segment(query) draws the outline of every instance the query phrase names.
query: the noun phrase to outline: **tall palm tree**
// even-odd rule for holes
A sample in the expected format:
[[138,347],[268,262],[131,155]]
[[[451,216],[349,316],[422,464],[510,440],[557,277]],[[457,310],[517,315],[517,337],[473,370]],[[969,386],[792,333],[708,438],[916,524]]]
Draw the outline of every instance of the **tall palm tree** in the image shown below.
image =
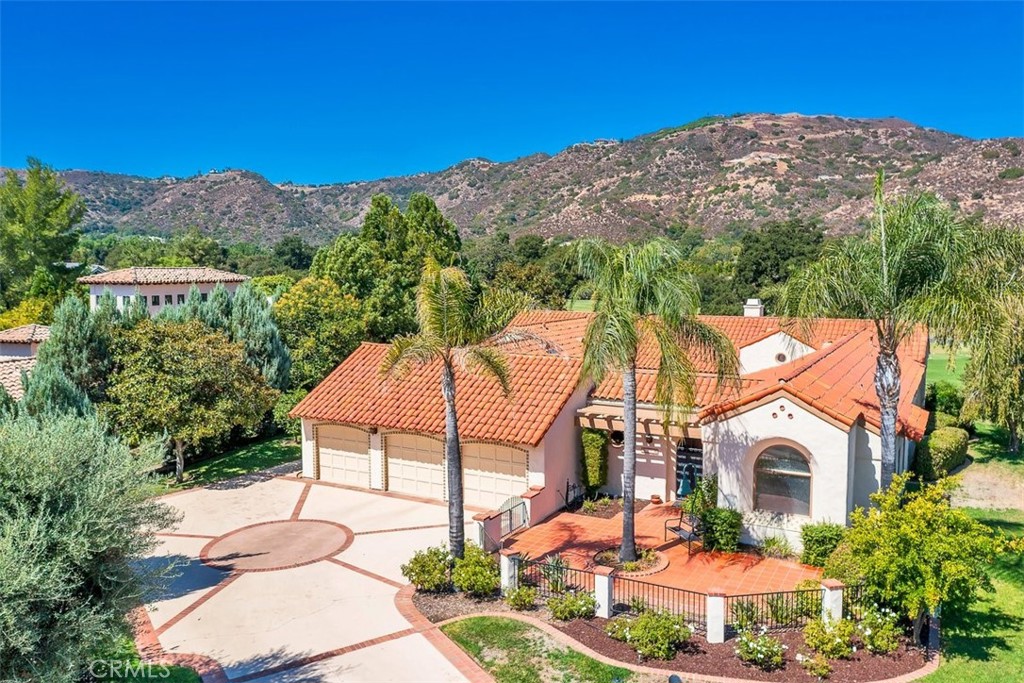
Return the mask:
[[[455,558],[463,558],[465,539],[463,497],[463,475],[456,403],[456,369],[493,378],[507,397],[511,391],[508,365],[504,357],[496,348],[480,344],[511,316],[495,314],[495,305],[475,290],[465,273],[456,267],[442,267],[432,259],[428,259],[424,268],[416,299],[419,333],[395,337],[380,369],[381,375],[401,378],[415,368],[440,361],[441,392],[445,402],[445,453],[448,493],[450,551]],[[514,298],[510,305],[522,304]]]
[[723,333],[696,318],[700,300],[699,289],[693,278],[684,272],[682,256],[669,242],[658,240],[616,247],[599,240],[583,240],[573,245],[569,256],[587,288],[593,292],[595,314],[585,332],[583,373],[597,384],[610,372],[622,373],[624,441],[623,448],[623,525],[620,561],[634,561],[637,557],[634,525],[637,407],[636,376],[638,357],[642,345],[649,343],[657,346],[660,361],[656,377],[656,402],[662,409],[668,422],[677,411],[688,413],[693,404],[698,370],[694,360],[711,360],[719,382],[736,373],[737,363],[735,349]]
[[930,194],[907,195],[887,200],[884,196],[884,175],[880,171],[875,182],[873,219],[866,236],[848,238],[827,243],[819,260],[794,275],[781,289],[780,311],[810,327],[814,319],[834,315],[852,315],[873,321],[879,349],[874,379],[881,417],[881,487],[888,488],[895,472],[898,403],[901,389],[899,346],[921,325],[926,325],[937,338],[953,341],[990,333],[999,319],[991,299],[1014,283],[1004,265],[1014,243],[1002,229],[987,229],[975,221],[966,221]]

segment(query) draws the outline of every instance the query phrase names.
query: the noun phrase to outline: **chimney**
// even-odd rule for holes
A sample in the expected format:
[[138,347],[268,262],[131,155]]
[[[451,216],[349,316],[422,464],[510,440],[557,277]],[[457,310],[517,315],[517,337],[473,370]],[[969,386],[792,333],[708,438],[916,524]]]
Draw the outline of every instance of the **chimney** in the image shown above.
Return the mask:
[[759,298],[750,298],[752,299],[747,299],[743,307],[744,313],[744,317],[763,317],[764,313],[764,306]]

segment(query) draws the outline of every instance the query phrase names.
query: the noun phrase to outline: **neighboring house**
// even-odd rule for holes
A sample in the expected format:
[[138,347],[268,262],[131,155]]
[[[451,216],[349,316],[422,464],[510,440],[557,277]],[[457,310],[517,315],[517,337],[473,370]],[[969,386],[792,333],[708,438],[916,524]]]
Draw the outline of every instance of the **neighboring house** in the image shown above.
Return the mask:
[[204,300],[217,284],[221,283],[233,294],[239,285],[250,278],[247,276],[206,267],[130,267],[77,278],[79,283],[88,285],[90,307],[95,308],[104,292],[108,290],[115,296],[118,307],[122,309],[136,296],[144,297],[150,314],[156,314],[166,306],[176,306],[184,303],[192,286],[197,286]]
[[36,357],[13,358],[5,357],[0,359],[0,386],[15,400],[20,400],[24,394],[22,380],[22,373],[30,373],[36,362]]
[[[720,387],[703,359],[693,359],[698,373],[694,412],[667,424],[654,399],[658,355],[653,344],[643,346],[638,364],[637,497],[671,499],[687,494],[694,479],[714,472],[719,481],[719,504],[744,512],[744,541],[784,534],[799,548],[799,528],[809,521],[848,522],[852,509],[869,503],[867,495],[879,488],[880,460],[879,412],[873,382],[877,346],[870,320],[822,320],[807,328],[762,315],[757,301],[747,303],[744,316],[701,316],[719,329],[735,344],[741,367],[740,378]],[[568,483],[577,483],[580,454],[580,425],[609,432],[607,494],[621,495],[623,412],[620,375],[611,374],[597,388],[581,378],[582,341],[591,313],[562,311],[524,311],[508,327],[530,332],[528,342],[507,345],[514,394],[506,401],[493,381],[459,374],[457,391],[467,504],[496,508],[510,496],[526,498],[533,523],[543,519],[562,507]],[[444,413],[437,366],[429,366],[402,380],[381,379],[377,371],[387,346],[363,344],[292,411],[303,420],[303,475],[377,490],[393,490],[436,499],[445,499],[443,457]],[[915,443],[922,438],[928,415],[923,408],[927,334],[922,328],[900,349],[903,393],[899,405],[897,472],[909,467]]]
[[33,357],[37,354],[39,346],[49,337],[49,327],[36,324],[30,324],[0,331],[0,359],[11,357],[16,357],[20,358]]

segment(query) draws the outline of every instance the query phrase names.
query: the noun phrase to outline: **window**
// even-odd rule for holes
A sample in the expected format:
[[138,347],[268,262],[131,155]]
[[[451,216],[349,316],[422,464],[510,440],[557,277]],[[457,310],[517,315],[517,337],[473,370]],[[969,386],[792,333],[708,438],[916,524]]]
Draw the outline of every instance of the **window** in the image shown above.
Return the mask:
[[811,475],[809,465],[804,456],[792,447],[779,445],[770,447],[760,454],[755,463],[755,473],[754,505],[756,509],[779,513],[810,516],[810,504]]
[[123,296],[122,299],[122,305],[125,307],[129,306],[131,302],[131,296]]
[[178,294],[177,297],[177,303],[180,304],[184,304],[185,300],[185,295],[183,294]]
[[201,296],[201,301],[206,302],[208,299],[208,294],[206,293],[202,293]]
[[100,305],[101,299],[101,295],[95,295],[95,305],[98,307]]
[[159,306],[160,304],[160,299],[159,295],[152,295],[151,298],[151,305],[154,306]]
[[173,299],[171,294],[167,294],[165,295],[164,296],[164,305],[170,305],[173,303]]

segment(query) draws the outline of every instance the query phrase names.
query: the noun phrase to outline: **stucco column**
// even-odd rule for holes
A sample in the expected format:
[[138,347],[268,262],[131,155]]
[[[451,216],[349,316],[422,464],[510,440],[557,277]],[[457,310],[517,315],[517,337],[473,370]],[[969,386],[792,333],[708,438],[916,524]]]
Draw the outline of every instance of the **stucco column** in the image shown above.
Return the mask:
[[518,588],[518,567],[520,558],[520,554],[515,551],[507,549],[503,549],[499,553],[500,574],[502,594]]
[[725,591],[719,588],[713,588],[708,591],[706,599],[706,638],[709,643],[725,643]]
[[597,566],[594,570],[594,595],[597,605],[596,616],[603,618],[611,618],[612,614],[614,575],[613,576],[614,568],[603,566]]
[[382,443],[382,436],[379,431],[369,433],[370,486],[371,489],[380,490],[384,490],[385,467]]
[[835,579],[824,579],[821,581],[822,591],[822,620],[827,622],[836,623],[843,618],[843,599],[844,583]]

